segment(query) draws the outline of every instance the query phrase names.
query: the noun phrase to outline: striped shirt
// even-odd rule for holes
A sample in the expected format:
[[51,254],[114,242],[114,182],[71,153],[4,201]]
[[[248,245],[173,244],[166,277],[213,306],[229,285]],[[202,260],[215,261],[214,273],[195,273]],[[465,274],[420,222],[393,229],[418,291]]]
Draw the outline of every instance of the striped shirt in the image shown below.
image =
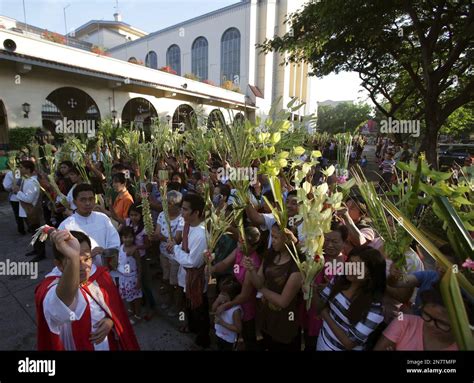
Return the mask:
[[382,169],[382,173],[388,173],[393,174],[394,172],[396,162],[392,159],[393,160],[384,160],[381,164],[379,168]]
[[[384,319],[383,311],[383,307],[381,303],[372,303],[368,313],[363,319],[354,325],[352,325],[347,317],[348,312],[351,302],[341,291],[336,296],[329,301],[329,315],[345,333],[356,345],[352,350],[364,350],[369,336]],[[324,321],[317,344],[317,351],[342,351],[346,349],[335,335],[326,321]],[[322,299],[327,302],[336,279],[335,277],[320,294]]]

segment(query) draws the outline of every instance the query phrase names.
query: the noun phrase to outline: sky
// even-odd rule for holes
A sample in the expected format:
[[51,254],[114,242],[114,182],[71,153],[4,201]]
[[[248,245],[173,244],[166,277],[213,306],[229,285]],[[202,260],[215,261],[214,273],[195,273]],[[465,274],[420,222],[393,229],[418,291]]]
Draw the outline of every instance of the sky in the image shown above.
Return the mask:
[[[39,27],[64,34],[66,30],[64,20],[64,8],[66,7],[66,19],[67,31],[70,32],[91,20],[112,20],[116,4],[116,0],[0,0],[0,14],[24,22],[23,1],[25,5],[27,23]],[[203,14],[238,2],[238,0],[119,0],[118,4],[123,21],[146,32],[153,32]],[[360,82],[356,73],[343,73],[336,75],[330,75],[316,81],[316,101],[334,100],[332,101],[352,100],[363,101],[367,100],[366,92],[361,93]]]

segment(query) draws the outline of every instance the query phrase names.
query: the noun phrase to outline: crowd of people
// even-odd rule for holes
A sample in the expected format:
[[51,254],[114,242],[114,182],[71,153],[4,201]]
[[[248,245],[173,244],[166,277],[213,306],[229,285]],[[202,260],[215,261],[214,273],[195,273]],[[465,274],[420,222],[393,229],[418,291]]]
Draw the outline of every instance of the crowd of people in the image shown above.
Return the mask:
[[[217,243],[213,264],[208,268],[203,255],[207,250],[204,189],[209,186],[213,207],[231,215],[237,197],[231,180],[219,177],[218,169],[227,165],[210,154],[208,172],[200,172],[190,155],[182,161],[170,155],[156,166],[156,172],[166,170],[168,175],[165,213],[159,182],[152,180],[145,185],[146,194],[137,190],[137,166],[125,159],[113,162],[111,177],[107,179],[102,154],[98,156],[85,155],[89,182],[83,179],[83,174],[72,161],[62,161],[53,175],[65,203],[55,191],[40,159],[26,156],[19,158],[19,172],[9,171],[3,181],[16,222],[19,235],[33,234],[44,222],[49,226],[55,267],[36,289],[39,349],[76,350],[139,350],[133,326],[156,315],[179,318],[179,331],[194,333],[196,345],[206,349],[214,344],[220,350],[458,350],[446,307],[441,297],[439,283],[444,271],[442,264],[435,267],[414,247],[406,253],[408,274],[403,274],[384,253],[384,241],[372,226],[365,202],[359,194],[351,194],[342,208],[334,214],[330,231],[324,234],[324,255],[326,262],[351,262],[361,266],[364,275],[336,275],[325,268],[314,278],[312,300],[308,311],[303,297],[303,278],[296,261],[288,250],[292,242],[299,248],[304,241],[296,191],[286,177],[281,177],[283,198],[289,218],[294,217],[297,223],[282,229],[271,211],[278,207],[267,176],[261,173],[249,190],[251,203],[245,207],[244,222],[245,252],[243,235],[235,221]],[[406,145],[395,154],[387,141],[377,143],[376,157],[380,158],[381,175],[386,185],[392,181],[395,161],[409,162],[412,154]],[[314,166],[306,180],[316,186],[323,181],[323,169],[336,161],[336,142],[328,142],[323,149],[319,165]],[[362,143],[357,143],[351,154],[351,164],[368,164]],[[37,261],[47,258],[45,242],[36,241],[33,250],[25,255]],[[146,198],[149,202],[154,232],[147,233],[142,201]],[[448,244],[439,250],[454,264],[460,264]],[[472,325],[472,300],[465,299]],[[334,175],[326,180],[330,186],[336,183]],[[159,262],[159,275],[152,265]],[[53,198],[45,198],[44,190]]]

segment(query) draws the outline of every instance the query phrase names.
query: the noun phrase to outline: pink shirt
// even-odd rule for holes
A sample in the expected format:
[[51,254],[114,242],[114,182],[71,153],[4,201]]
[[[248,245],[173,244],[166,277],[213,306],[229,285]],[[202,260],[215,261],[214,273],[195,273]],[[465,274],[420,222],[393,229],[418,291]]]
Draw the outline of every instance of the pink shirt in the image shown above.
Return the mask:
[[[403,320],[394,319],[383,333],[386,338],[395,343],[395,350],[406,351],[424,351],[423,332],[424,320],[418,316],[408,314],[404,314]],[[454,343],[443,350],[438,351],[458,351],[458,346]]]
[[[143,246],[145,242],[145,240],[146,234],[144,228],[141,232],[137,233],[135,233],[135,245],[138,246]],[[125,226],[132,227],[135,231],[137,227],[135,227],[132,223],[130,218],[126,218],[125,222]],[[141,249],[139,250],[138,251],[141,257],[142,257],[146,255],[146,251],[145,249]]]
[[[234,271],[234,275],[241,285],[243,285],[245,279],[246,269],[243,263],[244,258],[244,254],[238,247],[236,251],[236,256],[233,271]],[[241,305],[243,311],[243,315],[242,320],[247,321],[255,318],[256,314],[256,296],[257,290],[254,288],[252,288],[251,299]],[[261,260],[257,253],[253,252],[250,257],[257,271],[260,268]],[[235,265],[239,265],[239,267],[235,267]]]

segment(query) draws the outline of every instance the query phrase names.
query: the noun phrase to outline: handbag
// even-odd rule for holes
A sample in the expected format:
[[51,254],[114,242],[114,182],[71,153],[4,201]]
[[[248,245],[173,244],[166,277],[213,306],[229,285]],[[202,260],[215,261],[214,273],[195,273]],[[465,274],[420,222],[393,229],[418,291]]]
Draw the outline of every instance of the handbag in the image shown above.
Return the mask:
[[24,210],[26,214],[27,215],[26,220],[29,226],[40,226],[41,224],[42,210],[42,195],[41,188],[39,194],[39,195],[35,205],[26,202],[20,201],[21,206]]

